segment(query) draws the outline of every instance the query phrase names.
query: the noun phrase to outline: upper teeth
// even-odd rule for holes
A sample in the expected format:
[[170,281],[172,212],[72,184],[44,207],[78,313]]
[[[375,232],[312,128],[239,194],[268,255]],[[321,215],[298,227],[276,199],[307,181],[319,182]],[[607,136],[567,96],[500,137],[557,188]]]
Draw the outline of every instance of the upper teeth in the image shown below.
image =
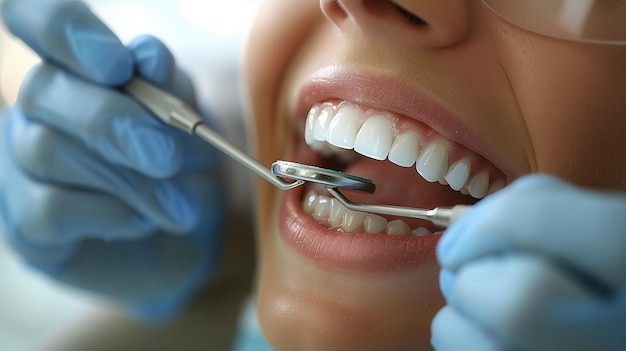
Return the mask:
[[327,103],[314,106],[310,111],[307,117],[305,132],[305,141],[313,149],[326,155],[336,155],[343,158],[353,157],[347,150],[353,149],[358,153],[377,160],[388,159],[399,166],[408,167],[415,165],[417,172],[429,182],[438,182],[449,185],[454,190],[469,194],[476,198],[481,198],[502,188],[505,184],[504,178],[492,179],[494,173],[487,166],[472,173],[472,158],[466,156],[449,165],[450,149],[454,146],[454,142],[441,137],[432,138],[427,144],[417,127],[406,127],[401,132],[397,127],[396,119],[389,113],[374,111],[364,112],[358,107],[345,101],[338,105]]

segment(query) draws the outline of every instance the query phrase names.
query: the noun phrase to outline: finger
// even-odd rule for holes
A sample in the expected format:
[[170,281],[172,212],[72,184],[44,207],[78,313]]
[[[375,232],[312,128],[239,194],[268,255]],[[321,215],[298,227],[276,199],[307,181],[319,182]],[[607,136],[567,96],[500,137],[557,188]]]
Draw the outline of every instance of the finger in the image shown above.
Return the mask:
[[496,338],[524,350],[616,350],[618,345],[623,346],[624,339],[623,331],[626,326],[626,306],[624,298],[601,300],[569,278],[568,273],[561,270],[549,261],[528,255],[509,255],[501,257],[492,257],[474,261],[459,270],[449,302],[453,308],[482,329],[490,332]]
[[4,191],[4,196],[8,205],[5,205],[7,218],[16,233],[12,234],[21,236],[20,241],[36,247],[58,247],[66,245],[70,246],[83,239],[93,238],[102,239],[106,241],[119,240],[132,240],[143,238],[155,229],[154,225],[136,214],[126,205],[108,195],[59,187],[33,181],[25,181],[19,186],[15,186]]
[[[199,218],[198,197],[186,182],[191,178],[201,176],[192,174],[160,180],[145,177],[134,171],[108,164],[91,152],[82,147],[75,141],[51,129],[38,124],[33,124],[22,118],[12,118],[7,125],[8,154],[13,155],[20,166],[31,177],[49,183],[108,194],[118,199],[128,207],[159,227],[172,232],[186,232],[197,225]],[[53,216],[45,216],[48,212],[53,211],[56,203],[62,204],[63,198],[53,193],[45,203],[40,202],[42,217],[52,217],[46,220],[54,221]]]
[[[11,243],[32,266],[47,271],[53,271],[61,266],[73,254],[78,239],[86,236],[104,239],[123,238],[135,238],[153,230],[145,221],[138,219],[135,213],[122,204],[102,194],[87,194],[74,189],[66,189],[38,182],[26,176],[16,165],[8,151],[6,133],[2,134],[0,151],[0,161],[2,172],[0,179],[0,214],[5,228],[4,232]],[[9,119],[5,118],[0,123],[6,124]]]
[[108,242],[91,240],[84,242],[72,258],[72,263],[54,277],[59,281],[102,294],[119,302],[141,316],[151,319],[168,317],[172,313],[180,310],[181,305],[190,298],[206,281],[213,273],[218,264],[220,245],[207,231],[201,231],[188,236],[173,236],[162,233],[156,233],[140,241],[124,241]]
[[514,250],[540,253],[570,265],[587,276],[594,277],[610,288],[619,288],[626,280],[626,261],[623,256],[626,251],[626,198],[622,196],[598,193],[579,189],[553,178],[542,176],[534,176],[526,178],[482,201],[449,228],[440,241],[437,253],[442,266],[454,270],[471,260],[492,254]]
[[[156,231],[151,225],[139,219],[130,211],[124,211],[125,206],[103,195],[95,194],[82,194],[76,191],[54,188],[31,181],[27,178],[19,178],[27,183],[25,187],[13,181],[6,197],[0,186],[0,215],[5,225],[4,232],[8,241],[16,250],[27,264],[62,281],[118,299],[143,316],[150,318],[166,317],[169,313],[179,310],[180,305],[187,300],[217,265],[221,241],[216,237],[220,233],[202,230],[187,236],[173,236],[162,233],[152,234]],[[24,210],[21,214],[11,213],[9,205],[16,207],[15,195],[20,196],[21,206],[17,210]],[[42,207],[48,210],[43,219],[40,215]],[[84,240],[91,238],[98,240]]]
[[456,273],[445,268],[441,269],[439,279],[440,285],[440,289],[446,301],[449,301],[450,296],[453,285],[456,279]]
[[49,64],[43,63],[34,69],[28,77],[28,82],[20,92],[18,105],[26,115],[81,141],[100,156],[112,163],[133,169],[143,174],[155,177],[168,177],[176,173],[181,169],[183,161],[183,151],[179,139],[185,135],[181,133],[174,133],[130,98],[116,91],[90,84]]
[[22,40],[41,57],[69,70],[88,80],[107,85],[118,85],[129,80],[133,73],[133,62],[130,53],[108,27],[99,20],[83,3],[78,1],[20,0],[5,0],[2,6],[2,18],[10,31]]
[[[137,66],[137,73],[158,86],[182,99],[191,106],[196,106],[195,91],[192,82],[186,74],[177,68],[173,55],[161,41],[149,35],[144,35],[133,40],[129,46]],[[214,169],[219,166],[218,156],[216,150],[198,138],[185,135],[182,139],[184,154],[183,168],[187,170]],[[206,118],[204,123],[211,127],[212,121]]]
[[163,89],[171,93],[180,98],[191,106],[196,106],[196,99],[193,85],[189,77],[177,67],[174,57],[171,52],[161,41],[154,37],[149,35],[144,35],[134,39],[129,45],[129,49],[136,64],[137,73]]
[[444,306],[437,314],[433,320],[432,325],[431,343],[435,350],[440,351],[451,351],[466,350],[471,344],[471,350],[480,351],[490,351],[503,350],[503,348],[499,348],[493,339],[486,333],[477,326],[466,319],[452,308],[448,306]]

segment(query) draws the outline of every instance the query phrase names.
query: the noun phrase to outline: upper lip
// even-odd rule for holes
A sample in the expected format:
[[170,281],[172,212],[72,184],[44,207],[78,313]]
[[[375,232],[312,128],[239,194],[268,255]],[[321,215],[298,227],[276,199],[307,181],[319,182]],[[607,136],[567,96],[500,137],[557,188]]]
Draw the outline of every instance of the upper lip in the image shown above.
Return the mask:
[[313,105],[330,100],[345,100],[366,107],[383,111],[387,111],[416,120],[426,125],[445,137],[460,144],[482,156],[503,172],[509,179],[514,178],[516,173],[513,166],[497,153],[495,148],[484,137],[480,137],[465,123],[461,117],[453,113],[442,104],[418,86],[396,77],[363,71],[357,71],[341,66],[332,66],[317,71],[312,76],[300,89],[296,98],[294,116],[303,120],[295,122],[299,125],[306,117],[307,113]]

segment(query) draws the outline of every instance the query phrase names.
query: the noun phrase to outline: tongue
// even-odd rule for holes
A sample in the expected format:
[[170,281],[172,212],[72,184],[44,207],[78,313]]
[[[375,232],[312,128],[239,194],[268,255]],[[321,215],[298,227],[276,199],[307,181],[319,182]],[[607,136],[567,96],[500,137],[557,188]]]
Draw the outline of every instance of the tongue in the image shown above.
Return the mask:
[[429,183],[418,174],[414,167],[404,168],[387,161],[379,161],[359,156],[358,160],[342,171],[347,173],[371,179],[376,185],[376,190],[374,194],[367,194],[354,191],[344,191],[347,197],[356,202],[393,205],[429,209],[441,206],[451,206],[459,204],[474,204],[477,200],[453,190],[449,186],[436,183]]

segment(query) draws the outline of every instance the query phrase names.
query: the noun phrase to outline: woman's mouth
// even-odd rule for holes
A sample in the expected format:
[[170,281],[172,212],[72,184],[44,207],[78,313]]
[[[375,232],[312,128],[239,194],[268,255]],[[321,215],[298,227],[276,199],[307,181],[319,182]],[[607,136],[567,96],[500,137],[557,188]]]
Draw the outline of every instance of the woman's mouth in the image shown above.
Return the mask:
[[[392,113],[364,108],[354,104],[343,101],[317,104],[310,109],[306,119],[304,136],[306,145],[322,156],[325,163],[342,171],[374,179],[379,186],[376,194],[370,196],[362,195],[363,201],[428,208],[444,205],[455,205],[447,202],[471,203],[502,188],[505,184],[505,178],[497,169],[476,154],[447,139],[421,124],[416,122],[403,121]],[[423,222],[387,218],[379,215],[349,210],[327,193],[323,187],[310,186],[302,201],[303,211],[330,229],[346,233],[358,231],[373,234],[408,235],[422,236],[431,234],[437,229]],[[432,187],[424,188],[424,182],[439,183],[443,188],[436,186],[435,196],[424,196],[433,192]],[[422,191],[413,194],[416,187]],[[437,197],[431,201],[424,200],[432,197]]]
[[[362,99],[349,100],[330,96],[310,104],[308,114],[296,121],[294,161],[333,169],[373,180],[377,187],[376,193],[372,194],[344,191],[345,195],[355,202],[393,205],[428,209],[440,206],[453,206],[459,204],[472,204],[505,186],[508,178],[498,167],[464,145],[443,135],[421,120],[361,103]],[[323,264],[345,269],[376,271],[398,270],[428,262],[434,262],[434,249],[441,229],[424,221],[386,216],[347,210],[322,187],[310,185],[305,190],[288,192],[281,210],[281,234],[288,244],[303,255]],[[438,109],[426,109],[425,113],[438,113]]]

